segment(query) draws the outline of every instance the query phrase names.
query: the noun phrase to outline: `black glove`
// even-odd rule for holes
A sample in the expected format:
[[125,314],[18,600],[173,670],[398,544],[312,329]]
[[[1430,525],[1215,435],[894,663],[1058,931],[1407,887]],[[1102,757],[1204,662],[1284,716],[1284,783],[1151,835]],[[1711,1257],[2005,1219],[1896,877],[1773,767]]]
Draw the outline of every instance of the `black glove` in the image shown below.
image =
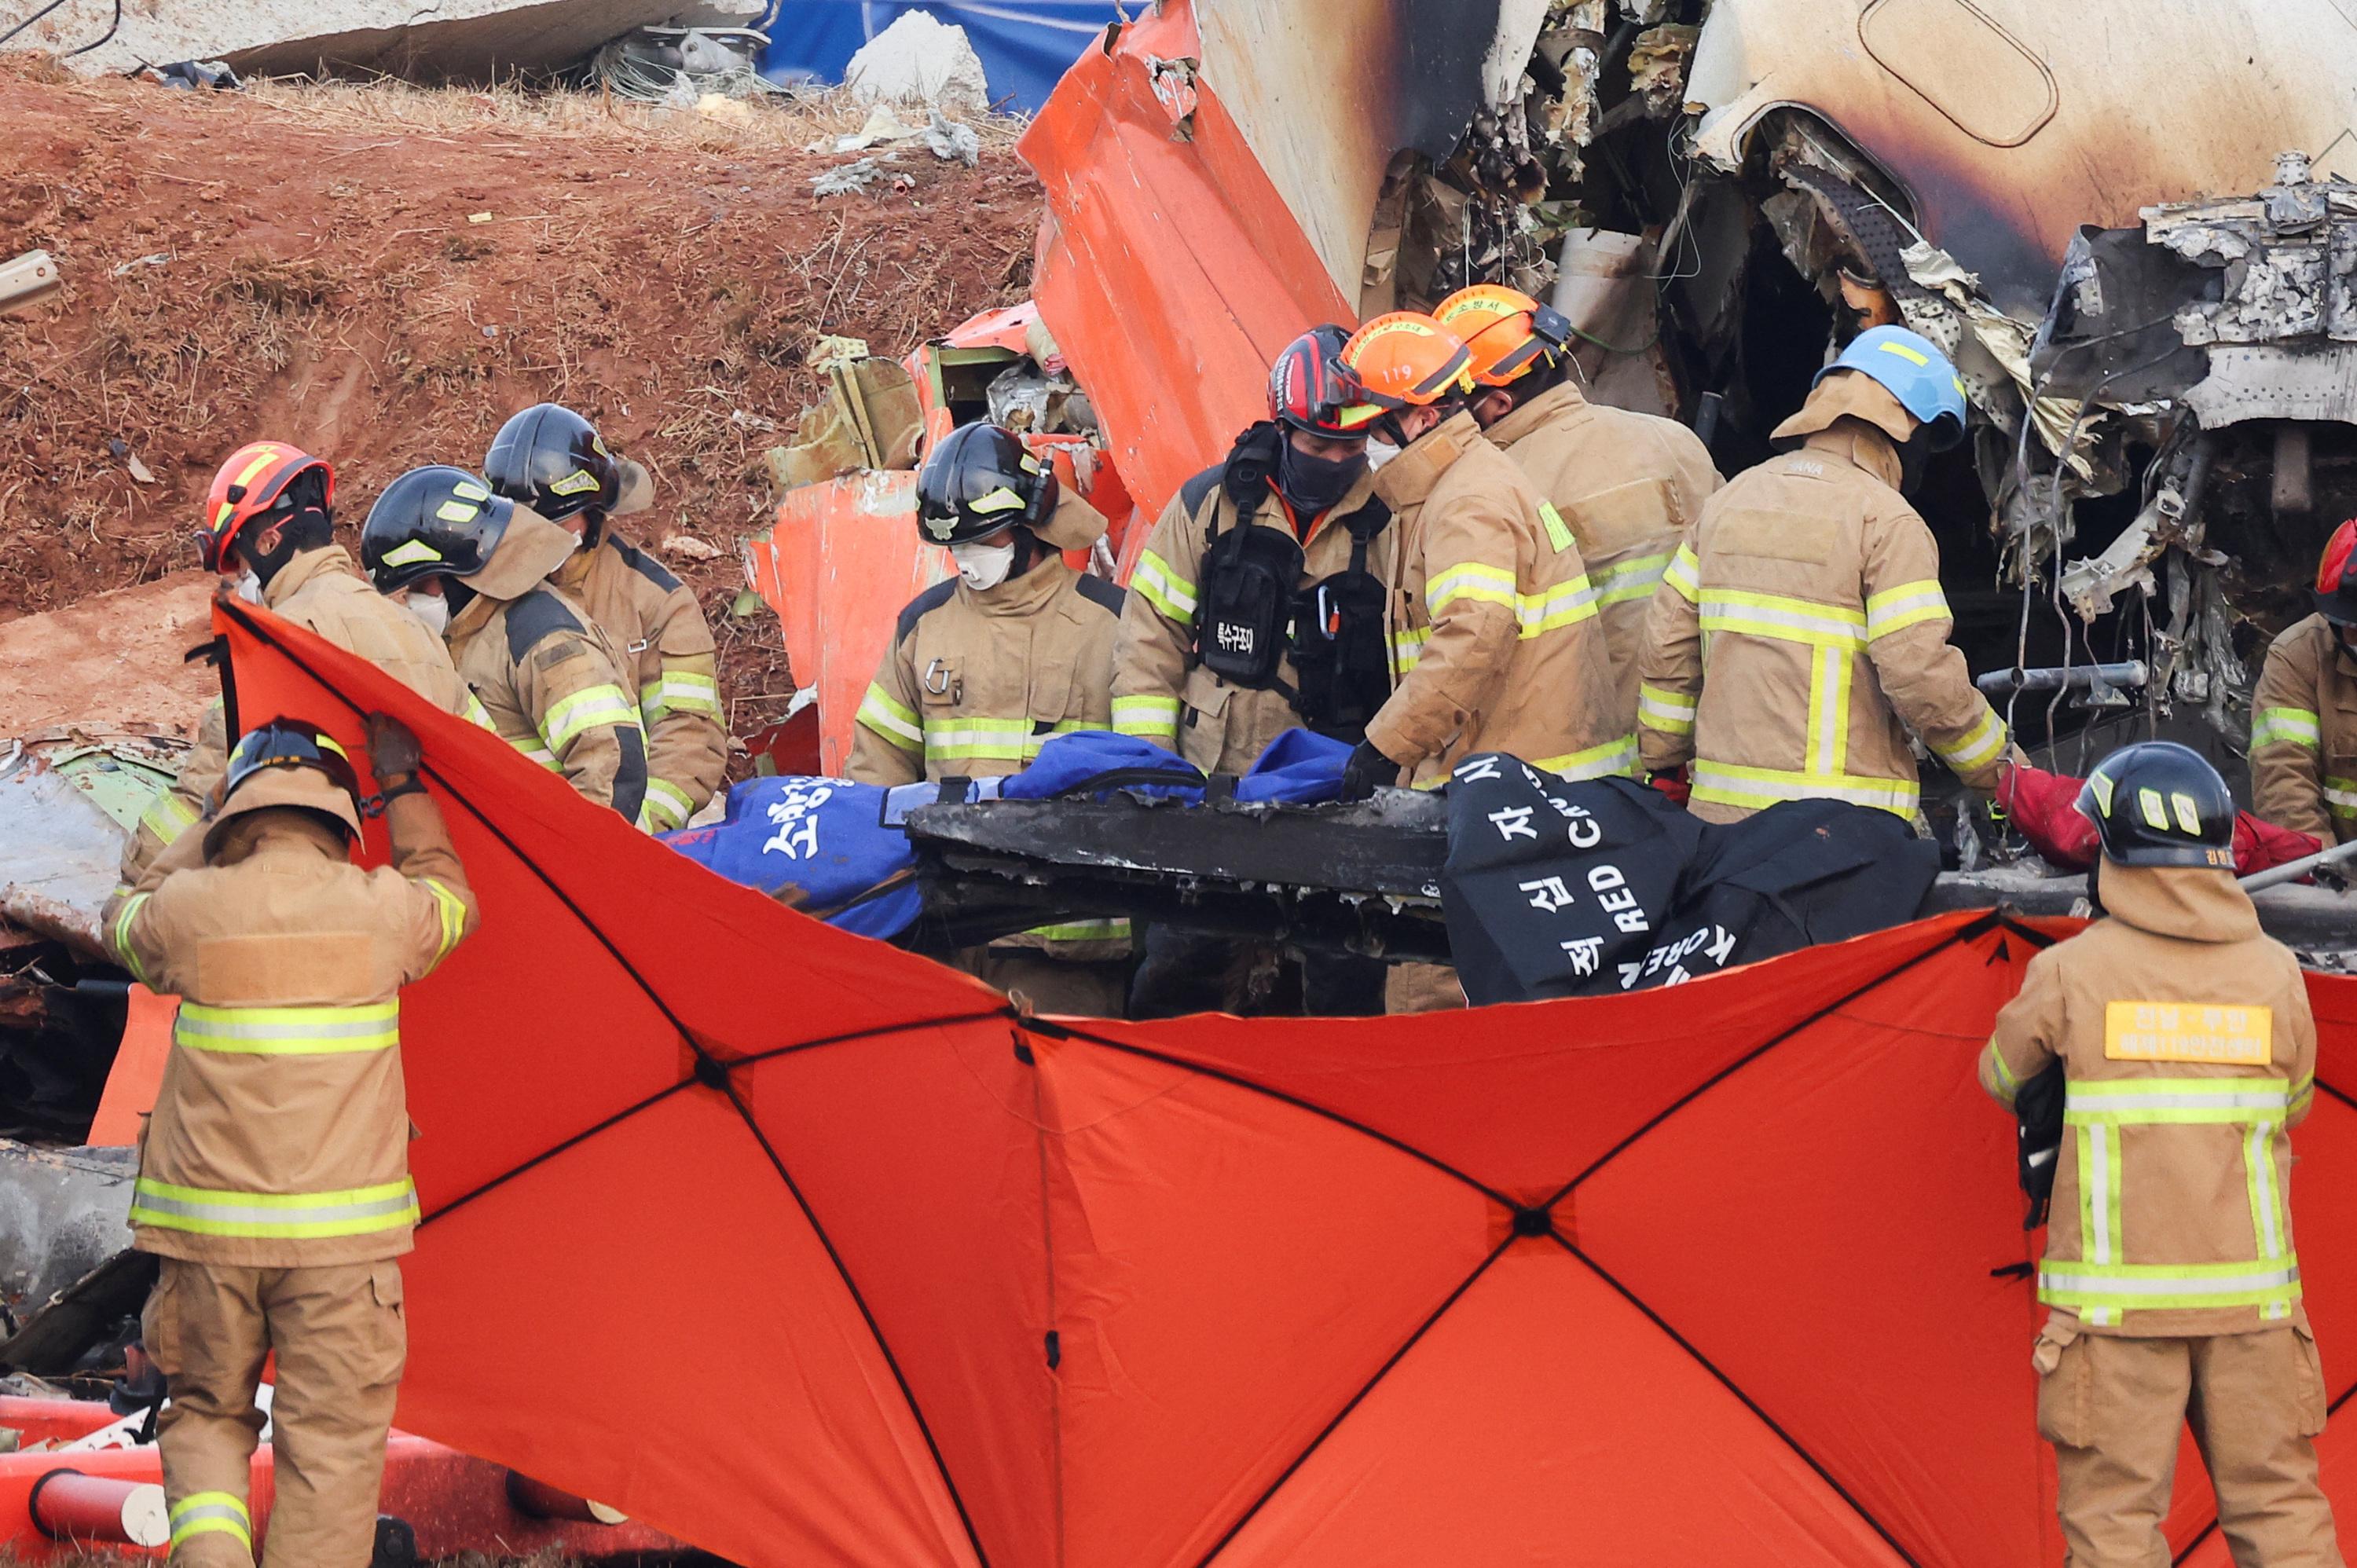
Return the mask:
[[1340,799],[1345,801],[1360,801],[1370,798],[1378,787],[1396,784],[1401,767],[1370,742],[1362,741],[1353,750],[1347,760],[1342,779]]
[[387,714],[377,713],[366,716],[367,748],[371,769],[382,789],[403,780],[414,780],[422,762],[421,746],[414,733],[404,723]]

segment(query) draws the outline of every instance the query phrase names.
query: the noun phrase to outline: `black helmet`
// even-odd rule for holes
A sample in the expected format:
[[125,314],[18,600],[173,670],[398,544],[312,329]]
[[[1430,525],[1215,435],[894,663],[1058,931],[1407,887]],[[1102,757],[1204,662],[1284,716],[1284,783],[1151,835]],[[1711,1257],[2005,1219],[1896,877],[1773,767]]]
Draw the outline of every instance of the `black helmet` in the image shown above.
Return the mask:
[[947,545],[984,539],[1017,523],[1037,528],[1056,510],[1060,486],[1052,467],[1031,456],[1016,435],[995,424],[975,423],[954,428],[928,456],[918,480],[918,519],[921,535],[931,543]]
[[357,773],[344,747],[318,727],[304,721],[280,717],[246,733],[237,741],[228,756],[222,789],[223,799],[235,792],[249,777],[265,768],[301,767],[316,769],[356,800],[360,792]]
[[1269,390],[1270,418],[1289,427],[1328,438],[1364,437],[1382,411],[1365,400],[1354,374],[1341,363],[1340,354],[1351,334],[1339,325],[1324,324],[1300,335],[1282,349],[1270,369]]
[[433,466],[414,469],[393,480],[371,507],[361,532],[361,563],[381,593],[392,593],[433,576],[469,577],[485,569],[515,510],[511,501],[494,495],[483,479],[455,467]]
[[500,429],[485,458],[484,475],[493,491],[509,501],[525,505],[549,521],[562,521],[591,508],[611,513],[620,498],[623,483],[622,466],[611,454],[592,425],[576,412],[554,403],[542,403],[515,414]]
[[2233,870],[2236,808],[2224,780],[2211,764],[2190,747],[2172,742],[2154,741],[2130,745],[2105,757],[2093,770],[2078,798],[2077,810],[2095,824],[2105,857],[2123,865],[2188,865]]

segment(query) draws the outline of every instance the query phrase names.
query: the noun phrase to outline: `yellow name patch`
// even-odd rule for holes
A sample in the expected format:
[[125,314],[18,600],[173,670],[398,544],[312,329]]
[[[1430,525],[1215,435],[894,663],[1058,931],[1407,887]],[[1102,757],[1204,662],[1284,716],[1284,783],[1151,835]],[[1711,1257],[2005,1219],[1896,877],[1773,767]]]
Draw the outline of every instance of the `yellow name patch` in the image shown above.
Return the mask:
[[2236,1065],[2266,1065],[2272,1060],[2272,1007],[2147,1002],[2115,1001],[2106,1006],[2105,1056],[2108,1059]]

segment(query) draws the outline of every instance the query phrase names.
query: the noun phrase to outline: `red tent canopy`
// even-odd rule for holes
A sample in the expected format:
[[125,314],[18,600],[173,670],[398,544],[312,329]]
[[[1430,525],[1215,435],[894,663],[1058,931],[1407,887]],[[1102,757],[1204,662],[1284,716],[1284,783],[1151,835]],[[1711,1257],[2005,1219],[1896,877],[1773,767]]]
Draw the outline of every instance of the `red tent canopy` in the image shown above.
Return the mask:
[[[1016,1018],[995,992],[920,959],[827,929],[704,872],[359,661],[264,614],[223,608],[238,720],[308,717],[359,748],[359,713],[381,707],[411,723],[484,909],[484,929],[404,1003],[404,1044],[426,1220],[408,1268],[413,1351],[401,1424],[603,1501],[742,1563],[1085,1565],[1549,1562],[2002,1566],[2061,1562],[2050,1462],[2033,1427],[2033,1304],[2007,1119],[1973,1084],[1973,1057],[2045,932],[1994,917],[1952,916],[1669,991],[1392,1020],[1061,1023]],[[2298,1144],[2299,1247],[2336,1396],[2357,1349],[2356,985],[2316,979],[2324,1090]],[[2185,1563],[2227,1563],[2190,1446],[2170,1534]],[[2357,1515],[2356,1427],[2341,1416],[2324,1440],[2326,1479]]]

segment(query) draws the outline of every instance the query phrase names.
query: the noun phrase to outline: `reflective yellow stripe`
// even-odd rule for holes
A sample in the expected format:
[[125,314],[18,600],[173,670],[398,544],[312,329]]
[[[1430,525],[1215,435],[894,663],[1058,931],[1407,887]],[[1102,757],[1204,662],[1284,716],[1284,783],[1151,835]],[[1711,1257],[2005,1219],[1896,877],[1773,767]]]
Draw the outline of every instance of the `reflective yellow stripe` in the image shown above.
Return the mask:
[[1598,590],[1598,605],[1607,607],[1620,603],[1650,598],[1663,580],[1673,557],[1669,553],[1624,560],[1601,568],[1591,568],[1589,575]]
[[691,671],[666,668],[659,680],[648,682],[641,688],[641,713],[648,724],[672,711],[704,713],[717,718],[720,709],[717,682],[714,677]]
[[2289,1108],[2290,1086],[2285,1080],[2258,1078],[2190,1079],[2140,1078],[2124,1079],[2074,1080],[2066,1084],[2066,1125],[2216,1124],[2250,1122],[2280,1123]]
[[440,919],[442,938],[435,961],[437,964],[457,945],[465,931],[466,909],[464,901],[436,877],[421,877],[419,882],[435,898]]
[[668,832],[682,826],[693,813],[693,802],[685,793],[667,780],[651,775],[647,780],[646,796],[641,808],[640,826],[647,832]]
[[2015,1100],[2020,1082],[2007,1064],[1993,1040],[1984,1049],[1983,1058],[2004,1102],[2009,1105]]
[[1912,818],[1921,791],[1915,781],[1848,775],[1822,775],[1696,760],[1693,766],[1692,799],[1748,809],[1761,809],[1785,800],[1828,799],[1880,809]]
[[187,1048],[216,1053],[281,1056],[344,1054],[382,1050],[398,1044],[398,1001],[344,1007],[221,1007],[182,1002],[175,1022],[175,1042]]
[[871,683],[856,714],[856,721],[905,751],[917,752],[924,748],[924,734],[916,714],[891,697],[879,684]]
[[1813,647],[1808,711],[1804,771],[1818,777],[1837,776],[1846,771],[1850,714],[1850,690],[1853,661],[1850,650],[1826,642]]
[[1597,593],[1585,575],[1533,595],[1517,595],[1515,600],[1519,639],[1529,639],[1562,628],[1594,618],[1598,614]]
[[2049,1260],[2040,1267],[2038,1295],[2042,1304],[2072,1309],[2093,1323],[2116,1324],[2123,1311],[2217,1308],[2241,1306],[2286,1309],[2269,1316],[2285,1316],[2302,1294],[2297,1258],[2213,1264],[2130,1264]]
[[2326,775],[2319,783],[2328,809],[2332,815],[2342,817],[2357,817],[2357,780]]
[[1558,757],[1535,759],[1533,765],[1571,781],[1634,775],[1637,764],[1637,741],[1632,734],[1581,751]]
[[640,729],[640,720],[634,703],[620,687],[601,684],[576,692],[553,703],[542,721],[542,736],[550,751],[561,757],[577,738],[591,729],[600,727]]
[[1681,544],[1664,574],[1663,583],[1691,603],[1698,603],[1700,595],[1698,559],[1690,545]]
[[1480,563],[1460,563],[1445,567],[1427,581],[1425,595],[1426,609],[1437,619],[1449,605],[1461,598],[1478,602],[1495,603],[1513,609],[1517,606],[1516,577],[1512,571]]
[[1080,920],[1035,928],[1024,934],[1049,940],[1063,942],[1130,940],[1132,934],[1131,922],[1125,918]]
[[1731,590],[1704,589],[1700,595],[1701,628],[1707,633],[1733,633],[1813,646],[1826,646],[1851,651],[1862,650],[1867,643],[1864,611],[1781,596]]
[[1393,640],[1394,674],[1405,674],[1415,668],[1430,639],[1430,628],[1405,628],[1394,632]]
[[1151,740],[1176,737],[1180,703],[1177,697],[1149,694],[1114,697],[1111,703],[1112,725],[1116,732]]
[[215,1532],[232,1534],[250,1553],[252,1547],[251,1517],[244,1500],[228,1492],[210,1491],[191,1494],[171,1507],[168,1517],[171,1529],[170,1546],[176,1550],[184,1541],[198,1535]]
[[1934,579],[1905,584],[1869,596],[1866,604],[1867,638],[1872,640],[1924,622],[1952,620],[1952,614],[1940,584]]
[[199,818],[199,811],[178,795],[170,787],[167,787],[148,806],[139,820],[139,825],[167,845],[174,842]]
[[2297,744],[2312,750],[2320,749],[2320,718],[2318,713],[2307,710],[2277,707],[2258,710],[2255,713],[2250,743],[2253,747],[2281,742]]
[[503,737],[526,758],[552,771],[561,771],[561,765],[554,754],[537,741],[537,737]]
[[1693,734],[1697,708],[1695,701],[1668,691],[1641,682],[1639,713],[1641,725],[1665,734],[1684,736]]
[[130,929],[135,917],[152,897],[152,893],[142,892],[133,896],[121,907],[115,920],[112,935],[113,944],[128,970],[144,984],[149,983],[149,978],[139,964],[130,940]]
[[1129,585],[1166,618],[1184,628],[1192,625],[1198,607],[1196,585],[1176,573],[1163,558],[1150,549],[1141,552]]
[[203,1234],[277,1239],[296,1239],[371,1234],[416,1224],[420,1215],[413,1182],[407,1178],[380,1186],[309,1194],[261,1194],[178,1187],[141,1177],[135,1181],[131,1222]]
[[2314,1079],[2311,1075],[2297,1081],[2292,1087],[2287,1110],[2290,1115],[2301,1115],[2313,1104]]
[[1975,771],[1995,759],[2007,745],[2008,736],[2006,727],[1994,710],[1985,707],[1981,719],[1960,740],[1945,744],[1935,743],[1932,749],[1954,770],[1961,774]]
[[472,690],[468,689],[465,693],[461,715],[468,722],[487,730],[496,731],[496,726],[490,713]]

